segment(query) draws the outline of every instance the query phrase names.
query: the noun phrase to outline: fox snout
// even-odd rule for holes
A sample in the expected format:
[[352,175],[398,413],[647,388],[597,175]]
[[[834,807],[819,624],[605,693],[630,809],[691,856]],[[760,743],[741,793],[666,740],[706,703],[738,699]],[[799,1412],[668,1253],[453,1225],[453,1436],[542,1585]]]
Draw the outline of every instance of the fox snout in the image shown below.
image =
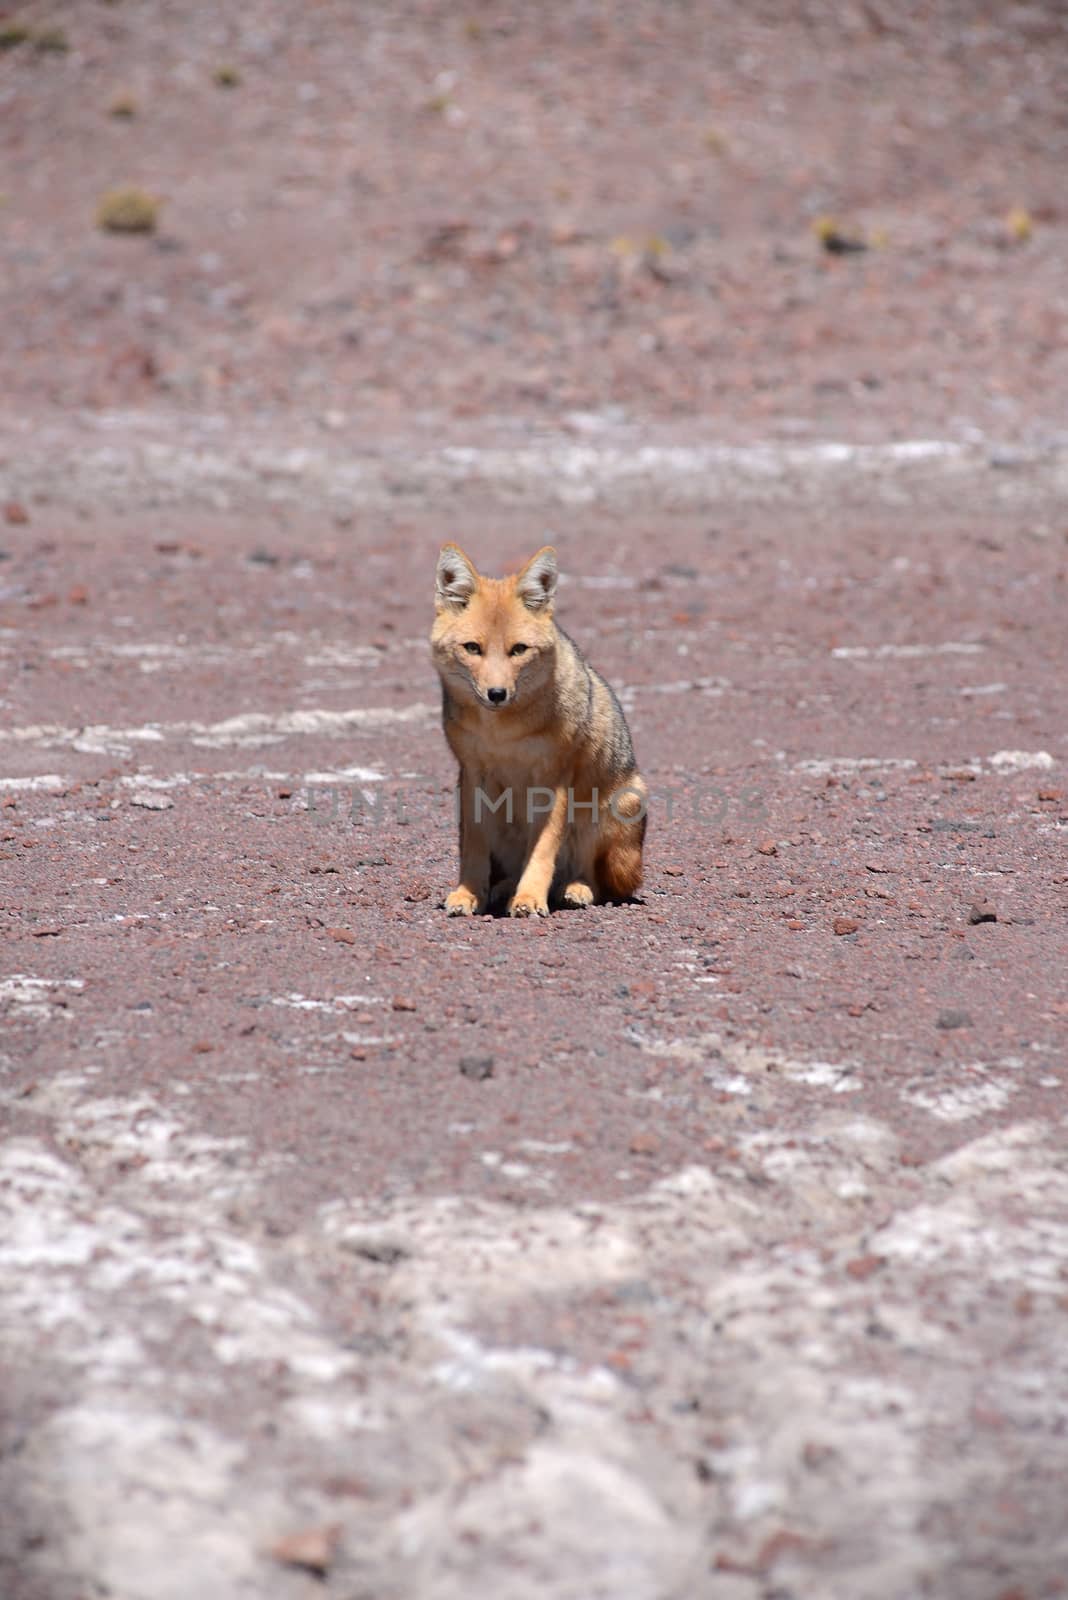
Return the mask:
[[493,705],[500,705],[504,703],[508,696],[508,690],[504,687],[489,687],[486,692],[487,699]]

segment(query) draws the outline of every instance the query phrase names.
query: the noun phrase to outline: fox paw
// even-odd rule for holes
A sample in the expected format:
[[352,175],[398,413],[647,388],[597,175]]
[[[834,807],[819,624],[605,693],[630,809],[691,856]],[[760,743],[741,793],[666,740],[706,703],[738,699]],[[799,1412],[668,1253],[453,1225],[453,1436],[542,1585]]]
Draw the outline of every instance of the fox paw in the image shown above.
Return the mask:
[[519,891],[511,900],[508,907],[510,917],[549,916],[549,911],[547,900],[528,891]]
[[567,906],[577,908],[583,908],[592,904],[594,899],[594,892],[588,884],[577,880],[568,884],[562,894],[562,903]]
[[480,908],[478,899],[473,892],[464,886],[459,886],[446,897],[444,905],[447,915],[452,916],[468,916],[476,914]]

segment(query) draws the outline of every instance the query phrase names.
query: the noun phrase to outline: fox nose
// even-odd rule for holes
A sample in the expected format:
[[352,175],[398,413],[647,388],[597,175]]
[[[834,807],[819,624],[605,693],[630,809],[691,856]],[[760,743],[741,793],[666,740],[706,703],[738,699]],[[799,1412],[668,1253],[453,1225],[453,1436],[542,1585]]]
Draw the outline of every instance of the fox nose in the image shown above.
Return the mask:
[[492,687],[487,690],[487,697],[490,702],[495,705],[499,705],[505,701],[507,697],[507,689],[502,687]]

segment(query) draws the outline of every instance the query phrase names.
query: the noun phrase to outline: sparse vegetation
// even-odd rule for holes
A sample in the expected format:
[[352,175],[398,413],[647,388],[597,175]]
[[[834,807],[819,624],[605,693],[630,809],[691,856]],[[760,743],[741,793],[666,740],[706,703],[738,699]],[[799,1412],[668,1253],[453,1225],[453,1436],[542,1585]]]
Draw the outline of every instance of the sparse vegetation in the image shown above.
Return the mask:
[[1008,214],[1005,220],[1006,230],[1011,241],[1016,244],[1022,244],[1028,242],[1033,236],[1033,221],[1030,213],[1022,207],[1014,207]]
[[66,32],[62,28],[52,27],[39,30],[33,36],[34,48],[41,53],[64,54],[70,49],[69,42]]
[[831,216],[824,215],[814,219],[812,226],[813,232],[825,251],[830,254],[839,255],[864,252],[869,248],[868,244],[862,237],[844,232],[838,220]]
[[229,89],[236,88],[242,82],[240,72],[230,64],[222,64],[213,69],[213,81],[217,87]]
[[160,204],[158,200],[146,191],[137,187],[125,187],[110,191],[102,196],[97,206],[96,219],[97,226],[107,232],[132,234],[151,233],[157,226]]
[[16,22],[9,22],[0,27],[0,50],[6,51],[13,49],[26,42],[32,37],[31,30],[23,24]]

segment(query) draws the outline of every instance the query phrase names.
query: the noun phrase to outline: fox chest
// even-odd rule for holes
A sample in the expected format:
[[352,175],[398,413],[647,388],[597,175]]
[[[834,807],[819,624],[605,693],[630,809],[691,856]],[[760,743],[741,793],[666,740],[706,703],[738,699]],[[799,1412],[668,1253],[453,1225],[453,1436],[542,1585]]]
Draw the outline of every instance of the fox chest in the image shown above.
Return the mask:
[[519,793],[533,787],[555,787],[568,779],[569,754],[549,737],[541,736],[494,740],[482,731],[459,728],[450,731],[449,740],[466,784],[480,786],[490,798],[497,800],[508,790],[514,791],[518,800]]

